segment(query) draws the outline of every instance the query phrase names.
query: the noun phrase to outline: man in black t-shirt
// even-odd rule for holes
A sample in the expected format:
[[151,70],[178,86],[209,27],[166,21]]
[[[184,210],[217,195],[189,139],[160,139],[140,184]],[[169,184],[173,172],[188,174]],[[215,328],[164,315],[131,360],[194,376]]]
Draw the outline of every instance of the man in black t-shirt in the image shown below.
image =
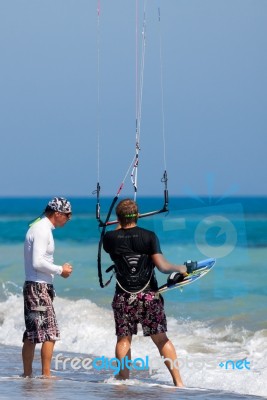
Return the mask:
[[[187,270],[186,265],[174,265],[167,261],[163,256],[158,239],[155,233],[137,226],[138,212],[137,204],[133,200],[127,199],[121,201],[116,208],[116,212],[119,224],[116,230],[107,232],[104,237],[103,244],[104,249],[110,256],[113,262],[117,280],[114,298],[112,304],[116,328],[117,342],[115,351],[116,357],[121,361],[127,356],[131,360],[131,347],[132,335],[137,333],[137,324],[141,323],[144,336],[150,336],[157,347],[162,357],[171,361],[164,361],[170,372],[175,386],[184,387],[176,362],[177,356],[173,345],[166,335],[167,325],[162,296],[157,293],[158,286],[155,274],[155,268],[164,273],[179,272],[185,275]],[[129,379],[129,369],[125,367],[120,370],[118,378],[123,379]]]

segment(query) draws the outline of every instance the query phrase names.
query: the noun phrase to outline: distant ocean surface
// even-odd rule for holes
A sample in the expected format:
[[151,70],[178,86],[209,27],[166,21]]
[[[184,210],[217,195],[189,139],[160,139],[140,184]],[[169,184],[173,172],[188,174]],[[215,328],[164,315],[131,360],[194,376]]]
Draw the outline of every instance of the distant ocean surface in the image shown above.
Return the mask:
[[[63,357],[95,358],[104,356],[109,359],[113,357],[116,339],[112,311],[110,305],[114,291],[115,279],[104,289],[100,288],[97,273],[97,253],[100,231],[95,215],[95,198],[72,198],[73,216],[66,226],[54,231],[56,264],[70,262],[75,270],[69,279],[55,278],[54,283],[57,295],[54,303],[61,331],[61,341],[56,344],[53,371],[60,379],[52,382],[39,379],[22,379],[17,376],[22,372],[21,357],[21,342],[24,329],[22,288],[24,280],[23,251],[24,238],[29,222],[41,214],[50,198],[0,198],[0,365],[1,399],[16,398],[34,398],[77,399],[85,396],[90,400],[94,399],[115,398],[141,399],[146,398],[157,399],[163,395],[167,400],[178,397],[182,399],[246,399],[267,398],[267,197],[195,198],[170,198],[170,212],[139,220],[139,226],[155,230],[160,240],[163,253],[173,263],[182,263],[188,259],[199,260],[215,256],[217,264],[208,275],[182,290],[172,290],[164,295],[168,324],[168,335],[175,345],[179,358],[181,374],[188,389],[176,389],[171,386],[171,379],[151,340],[143,337],[141,330],[133,340],[132,359],[149,357],[149,362],[154,368],[148,371],[134,371],[128,383],[124,384],[114,381],[111,369],[96,370],[83,368],[76,370],[66,361],[65,368],[56,366],[56,355]],[[162,208],[162,198],[147,198],[138,199],[140,213]],[[106,282],[110,276],[104,272],[111,263],[107,255],[102,251],[102,265],[103,278]],[[104,198],[101,202],[101,215],[104,220],[112,199]],[[37,347],[35,363],[35,374],[40,376],[40,355]],[[168,276],[157,272],[159,284],[165,283]]]

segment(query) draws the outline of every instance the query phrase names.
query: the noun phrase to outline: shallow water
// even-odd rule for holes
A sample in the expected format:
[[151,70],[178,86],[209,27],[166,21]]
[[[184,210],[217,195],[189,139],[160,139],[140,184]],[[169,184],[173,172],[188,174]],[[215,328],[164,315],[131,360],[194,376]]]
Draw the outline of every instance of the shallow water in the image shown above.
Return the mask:
[[[0,200],[0,316],[1,398],[42,398],[42,396],[68,399],[86,395],[89,399],[109,397],[144,398],[144,389],[146,398],[159,398],[159,390],[168,399],[178,395],[182,398],[217,399],[221,398],[244,399],[254,396],[267,397],[267,291],[266,287],[267,275],[266,261],[267,257],[266,229],[267,225],[266,199],[258,200],[229,200],[228,204],[207,203],[201,208],[193,202],[190,208],[182,208],[182,204],[166,216],[160,216],[141,221],[144,227],[155,229],[161,241],[164,254],[171,261],[180,263],[190,258],[198,260],[216,255],[217,264],[208,275],[183,290],[173,290],[164,295],[168,326],[168,335],[174,344],[177,351],[181,373],[186,386],[191,389],[179,390],[172,387],[170,376],[150,339],[143,337],[141,330],[133,340],[133,358],[149,359],[150,371],[133,371],[130,381],[126,385],[113,380],[112,370],[73,370],[69,362],[64,370],[55,368],[55,358],[52,363],[55,373],[62,380],[51,381],[17,378],[21,372],[21,340],[24,329],[22,287],[24,280],[23,257],[23,242],[28,222],[38,215],[39,203],[35,201],[17,199],[7,213]],[[55,262],[70,261],[74,267],[73,275],[67,280],[56,277],[54,282],[57,294],[55,306],[62,338],[56,345],[55,356],[60,353],[64,358],[87,357],[94,358],[103,356],[109,359],[114,356],[115,337],[113,317],[110,305],[114,289],[114,280],[105,290],[99,287],[96,262],[99,233],[93,212],[89,215],[84,211],[90,207],[85,200],[75,200],[76,215],[65,229],[55,231]],[[37,347],[35,363],[35,375],[40,375],[40,355]],[[110,264],[108,257],[103,253],[103,272]],[[146,199],[143,204],[153,209],[155,200]],[[157,273],[160,285],[166,281],[166,275]],[[102,272],[107,280],[108,275]]]

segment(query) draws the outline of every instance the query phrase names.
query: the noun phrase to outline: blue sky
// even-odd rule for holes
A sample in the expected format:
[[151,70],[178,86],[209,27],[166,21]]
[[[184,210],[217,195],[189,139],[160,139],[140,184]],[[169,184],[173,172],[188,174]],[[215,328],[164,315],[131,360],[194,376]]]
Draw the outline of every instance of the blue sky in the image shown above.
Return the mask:
[[[100,140],[100,182],[103,195],[115,195],[135,152],[135,124],[136,0],[101,0],[100,25],[97,30],[97,0],[0,0],[0,104],[1,115],[0,122],[1,140],[0,151],[1,175],[0,196],[46,196],[55,195],[90,196],[97,183],[97,134]],[[161,195],[163,187],[160,181],[164,168],[163,156],[160,70],[162,66],[166,156],[170,195],[224,195],[267,195],[266,175],[267,123],[267,2],[263,0],[167,0],[161,1],[147,0],[146,13],[146,44],[138,185],[139,195]],[[143,18],[143,0],[138,3],[140,26]],[[162,65],[159,58],[159,27],[162,41]],[[125,185],[125,195],[132,192],[130,178]],[[161,23],[157,17],[159,5],[161,12]],[[97,59],[98,49],[100,62],[97,74]],[[98,86],[99,81],[100,102],[98,107]]]

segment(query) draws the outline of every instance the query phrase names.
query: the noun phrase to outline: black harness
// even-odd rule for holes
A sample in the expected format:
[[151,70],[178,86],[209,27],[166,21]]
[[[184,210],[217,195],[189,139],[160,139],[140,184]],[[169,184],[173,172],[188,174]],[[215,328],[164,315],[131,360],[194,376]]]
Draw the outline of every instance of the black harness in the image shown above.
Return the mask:
[[125,292],[132,293],[137,293],[143,291],[150,286],[150,282],[153,275],[154,277],[154,265],[149,255],[143,254],[144,255],[136,254],[128,254],[114,260],[115,265],[108,269],[114,268],[116,275],[117,283],[120,288]]

